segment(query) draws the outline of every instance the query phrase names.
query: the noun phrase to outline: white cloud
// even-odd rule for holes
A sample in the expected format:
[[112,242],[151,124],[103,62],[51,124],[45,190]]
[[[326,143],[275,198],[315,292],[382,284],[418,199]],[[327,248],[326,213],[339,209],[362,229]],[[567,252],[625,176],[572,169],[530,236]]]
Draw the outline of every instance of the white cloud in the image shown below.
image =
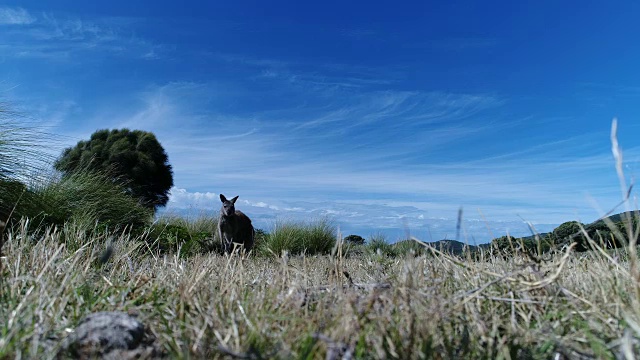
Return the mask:
[[28,11],[22,8],[0,7],[0,25],[26,25],[34,23],[36,20]]
[[267,203],[260,201],[261,202],[252,203],[248,201],[245,200],[244,202],[249,205],[252,206],[261,208],[265,208],[278,211],[280,208],[276,206],[267,204]]
[[201,208],[206,209],[218,208],[219,198],[217,194],[210,192],[188,192],[186,189],[173,187],[170,192],[168,208],[179,209]]

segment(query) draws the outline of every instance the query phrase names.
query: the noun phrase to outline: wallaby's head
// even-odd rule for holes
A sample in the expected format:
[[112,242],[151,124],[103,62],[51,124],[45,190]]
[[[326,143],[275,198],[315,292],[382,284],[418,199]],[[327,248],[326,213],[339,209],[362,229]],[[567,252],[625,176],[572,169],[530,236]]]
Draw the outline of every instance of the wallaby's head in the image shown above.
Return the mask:
[[235,203],[239,196],[235,196],[235,197],[229,200],[222,194],[220,194],[220,198],[222,203],[221,213],[225,216],[230,216],[235,214]]

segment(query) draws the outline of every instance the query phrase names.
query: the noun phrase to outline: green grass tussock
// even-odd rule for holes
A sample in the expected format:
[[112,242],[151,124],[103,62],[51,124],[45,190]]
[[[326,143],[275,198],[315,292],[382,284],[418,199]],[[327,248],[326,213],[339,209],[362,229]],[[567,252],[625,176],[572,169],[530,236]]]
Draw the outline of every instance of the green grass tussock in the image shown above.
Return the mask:
[[321,219],[319,220],[306,222],[284,221],[280,221],[276,223],[272,231],[261,239],[256,245],[258,254],[275,254],[277,257],[285,251],[293,255],[301,254],[303,253],[308,255],[319,254],[327,254],[331,252],[335,246],[337,233],[336,227],[327,219]]
[[34,190],[41,202],[45,207],[47,214],[56,225],[66,221],[72,221],[85,223],[91,226],[96,222],[115,229],[121,229],[125,227],[134,228],[140,228],[150,223],[153,215],[151,211],[143,207],[137,200],[126,194],[122,186],[115,183],[106,176],[98,173],[80,172],[62,176],[55,176],[45,183]]
[[384,234],[379,233],[371,236],[369,240],[366,244],[366,247],[369,253],[378,255],[379,256],[395,257],[397,254],[397,249],[391,244],[388,241]]
[[196,254],[207,253],[211,252],[221,254],[223,250],[221,243],[216,235],[217,231],[217,218],[204,215],[200,215],[194,218],[190,217],[182,217],[169,214],[159,217],[149,228],[147,232],[144,236],[151,249],[158,251],[160,253],[173,253],[177,252],[182,257],[192,256]]

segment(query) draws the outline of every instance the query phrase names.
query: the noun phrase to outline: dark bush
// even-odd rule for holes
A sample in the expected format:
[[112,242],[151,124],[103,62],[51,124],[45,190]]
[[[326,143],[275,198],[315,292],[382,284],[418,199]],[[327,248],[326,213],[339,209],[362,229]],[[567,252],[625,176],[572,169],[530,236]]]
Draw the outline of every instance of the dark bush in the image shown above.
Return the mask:
[[104,174],[108,173],[112,180],[118,182],[123,185],[128,194],[139,200],[144,206],[155,211],[158,207],[165,206],[168,201],[169,191],[173,184],[173,172],[165,151],[153,133],[139,130],[130,131],[129,129],[111,130],[103,129],[92,134],[90,140],[78,142],[76,146],[65,149],[55,164],[55,168],[67,174],[83,171],[99,172]]
[[365,243],[365,239],[362,237],[358,235],[348,235],[343,239],[345,243],[347,243],[357,245],[361,245]]

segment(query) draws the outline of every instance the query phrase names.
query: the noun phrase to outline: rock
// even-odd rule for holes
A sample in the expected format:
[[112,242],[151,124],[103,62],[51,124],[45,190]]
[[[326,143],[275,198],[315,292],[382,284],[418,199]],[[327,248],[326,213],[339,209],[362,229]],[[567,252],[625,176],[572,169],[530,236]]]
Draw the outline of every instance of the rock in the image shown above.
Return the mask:
[[95,358],[106,359],[152,359],[163,358],[162,353],[155,342],[155,338],[145,326],[135,318],[127,314],[119,312],[97,312],[89,315],[82,319],[75,330],[65,341],[59,354],[64,358],[69,357],[77,359],[91,359]]

